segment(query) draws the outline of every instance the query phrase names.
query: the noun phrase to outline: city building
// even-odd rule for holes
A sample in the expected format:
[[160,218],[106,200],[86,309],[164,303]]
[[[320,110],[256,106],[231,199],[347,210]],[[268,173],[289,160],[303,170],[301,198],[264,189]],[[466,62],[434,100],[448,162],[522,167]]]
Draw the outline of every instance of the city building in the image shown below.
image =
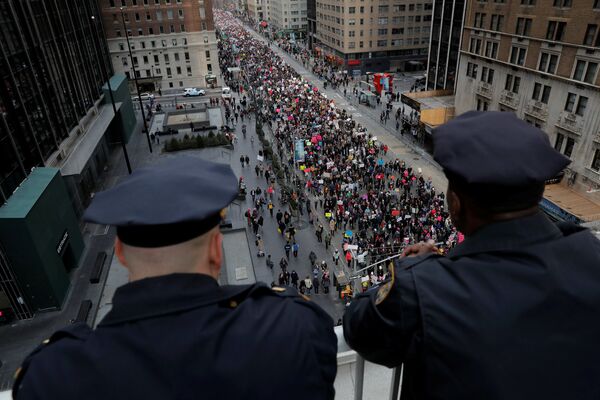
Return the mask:
[[454,90],[456,82],[456,73],[458,65],[463,26],[463,21],[467,0],[434,0],[433,5],[433,22],[431,26],[431,31],[427,69],[426,81],[425,86],[428,90]]
[[307,0],[266,0],[268,4],[268,21],[274,31],[287,36],[293,32],[295,39],[304,38],[306,34],[308,24],[307,15]]
[[266,19],[265,17],[266,13],[266,4],[267,0],[248,0],[247,5],[247,14],[250,19],[255,23],[260,22]]
[[316,40],[317,26],[316,0],[307,0],[307,45],[310,50],[314,50],[314,45]]
[[[103,19],[103,23],[115,72],[122,72],[131,80],[135,66],[140,92],[171,92],[182,91],[187,87],[208,87],[221,85],[221,78],[218,64],[217,43],[213,21],[212,0],[98,0]],[[131,45],[132,58],[129,53],[127,36]],[[131,92],[135,92],[135,85],[130,83]]]
[[68,292],[70,273],[76,267],[83,250],[83,243],[78,218],[89,203],[106,165],[112,144],[122,140],[127,141],[137,125],[124,74],[110,80],[117,113],[113,111],[106,79],[113,74],[101,25],[96,0],[82,0],[75,2],[58,1],[51,4],[32,0],[8,0],[0,2],[0,143],[0,297],[8,298],[16,318],[30,318],[36,311],[61,308]]
[[347,69],[360,72],[405,71],[425,69],[427,57],[432,15],[432,1],[399,0],[391,4],[386,0],[376,0],[369,2],[349,0],[317,0],[316,5],[317,20],[316,37],[319,42],[317,51],[323,51],[331,60]]
[[513,112],[519,117],[545,131],[554,147],[572,160],[561,185],[548,185],[545,198],[551,198],[556,207],[580,222],[600,217],[592,203],[600,203],[600,82],[598,68],[600,61],[600,0],[524,0],[512,1],[496,0],[482,1],[468,1],[462,40],[455,105],[456,115],[472,110],[495,110]]

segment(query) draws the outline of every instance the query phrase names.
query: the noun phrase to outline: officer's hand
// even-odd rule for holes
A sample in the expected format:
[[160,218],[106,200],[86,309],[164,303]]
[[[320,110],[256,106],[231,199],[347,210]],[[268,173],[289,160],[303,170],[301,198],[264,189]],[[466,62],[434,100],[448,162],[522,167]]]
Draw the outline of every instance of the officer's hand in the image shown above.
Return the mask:
[[431,253],[437,253],[438,249],[435,245],[433,241],[429,240],[431,241],[425,242],[420,242],[416,244],[408,246],[404,249],[402,253],[402,257],[413,257]]

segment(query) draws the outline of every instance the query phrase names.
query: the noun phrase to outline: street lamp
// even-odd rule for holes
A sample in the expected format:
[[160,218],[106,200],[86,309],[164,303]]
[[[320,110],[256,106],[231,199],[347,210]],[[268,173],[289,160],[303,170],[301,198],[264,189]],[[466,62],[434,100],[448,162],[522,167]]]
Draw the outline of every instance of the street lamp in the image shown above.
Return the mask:
[[122,19],[124,33],[125,33],[129,54],[132,67],[133,75],[139,102],[142,115],[143,122],[149,148],[150,153],[152,153],[152,147],[151,143],[145,115],[143,103],[142,101],[137,78],[137,74],[130,44],[129,35],[126,25],[124,15],[124,11],[123,7],[120,7],[120,11]]
[[[116,105],[114,99],[111,85],[110,81],[110,77],[108,73],[105,69],[105,65],[104,60],[101,59],[100,61],[103,78],[106,79],[109,94],[115,118],[116,118],[117,112]],[[123,130],[119,129],[121,140],[121,144],[127,168],[129,174],[131,174],[132,170],[126,146],[124,134]],[[98,29],[97,20],[95,16],[91,16],[94,25],[95,31],[93,36],[98,36]],[[98,55],[102,55],[102,51],[101,48],[96,48]],[[92,38],[95,47],[99,47],[97,41]]]

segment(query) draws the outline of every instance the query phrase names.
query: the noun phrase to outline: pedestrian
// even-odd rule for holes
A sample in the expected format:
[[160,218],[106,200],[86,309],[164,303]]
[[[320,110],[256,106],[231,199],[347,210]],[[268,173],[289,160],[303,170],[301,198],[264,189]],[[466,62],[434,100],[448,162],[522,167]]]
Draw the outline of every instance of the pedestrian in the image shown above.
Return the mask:
[[292,247],[293,254],[296,259],[298,255],[299,246],[294,240]]
[[337,267],[338,264],[339,258],[340,257],[338,249],[336,248],[333,255],[333,261]]
[[326,250],[328,250],[328,249],[331,244],[331,236],[328,232],[327,234],[326,232],[325,241]]
[[281,210],[278,209],[277,213],[276,214],[276,220],[278,224],[280,223],[283,217],[283,215],[281,211]]
[[304,280],[307,292],[307,294],[311,294],[312,285],[312,281],[310,277],[308,276],[306,276],[306,278]]
[[319,225],[315,233],[316,233],[316,236],[319,243],[322,242],[322,238],[323,226],[320,222]]
[[285,271],[287,269],[288,263],[287,259],[284,257],[283,256],[280,260],[279,265],[282,271]]
[[294,270],[292,270],[291,276],[291,280],[292,286],[297,289],[298,289],[298,285],[299,277],[296,271]]
[[272,202],[273,201],[269,201],[268,205],[267,206],[268,209],[271,217],[273,217],[273,212],[274,206]]
[[312,284],[313,289],[314,287],[314,293],[317,294],[319,293],[319,279],[317,277],[313,277]]
[[350,251],[347,251],[345,255],[345,258],[347,262],[347,267],[349,268],[351,267],[352,255]]
[[299,290],[301,294],[304,294],[306,291],[306,281],[303,279],[299,281]]
[[243,155],[241,155],[240,158],[240,160],[242,168],[244,168],[244,165],[245,159]]
[[322,286],[325,294],[328,294],[329,292],[330,281],[329,276],[328,274],[323,274],[322,281]]
[[250,159],[248,155],[246,155],[245,158],[246,165],[250,166],[249,165]]
[[258,163],[255,167],[256,178],[257,177],[259,177],[259,174],[261,170],[259,165]]
[[272,270],[273,270],[274,266],[274,264],[271,258],[271,257],[270,253],[267,257],[266,262],[267,267]]
[[290,255],[291,246],[289,241],[288,240],[284,246],[284,249],[286,257],[289,261]]

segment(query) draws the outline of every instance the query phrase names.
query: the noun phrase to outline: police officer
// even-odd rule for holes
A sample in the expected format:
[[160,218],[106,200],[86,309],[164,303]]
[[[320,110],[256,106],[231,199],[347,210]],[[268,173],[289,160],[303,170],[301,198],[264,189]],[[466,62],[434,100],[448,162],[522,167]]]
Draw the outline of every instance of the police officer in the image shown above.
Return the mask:
[[506,112],[469,112],[434,130],[434,157],[443,168],[448,179],[447,202],[454,224],[467,238],[445,257],[440,256],[432,244],[410,245],[392,268],[392,279],[375,290],[358,295],[346,311],[343,322],[346,341],[368,360],[391,367],[404,364],[402,399],[598,399],[600,394],[600,243],[587,229],[568,223],[553,224],[538,208],[544,189],[544,182],[556,176],[569,164],[569,160],[553,149],[545,133]]
[[223,260],[222,237],[219,228],[223,210],[237,195],[237,181],[230,167],[192,157],[178,157],[158,165],[139,169],[119,185],[97,195],[85,215],[86,221],[117,226],[115,254],[129,273],[129,283],[116,290],[112,309],[94,331],[84,324],[74,324],[55,333],[26,359],[17,376],[13,391],[15,399],[175,399],[270,399],[282,397],[297,399],[333,399],[337,349],[332,319],[320,308],[288,288],[269,288],[262,284],[242,286],[219,286],[217,280]]

